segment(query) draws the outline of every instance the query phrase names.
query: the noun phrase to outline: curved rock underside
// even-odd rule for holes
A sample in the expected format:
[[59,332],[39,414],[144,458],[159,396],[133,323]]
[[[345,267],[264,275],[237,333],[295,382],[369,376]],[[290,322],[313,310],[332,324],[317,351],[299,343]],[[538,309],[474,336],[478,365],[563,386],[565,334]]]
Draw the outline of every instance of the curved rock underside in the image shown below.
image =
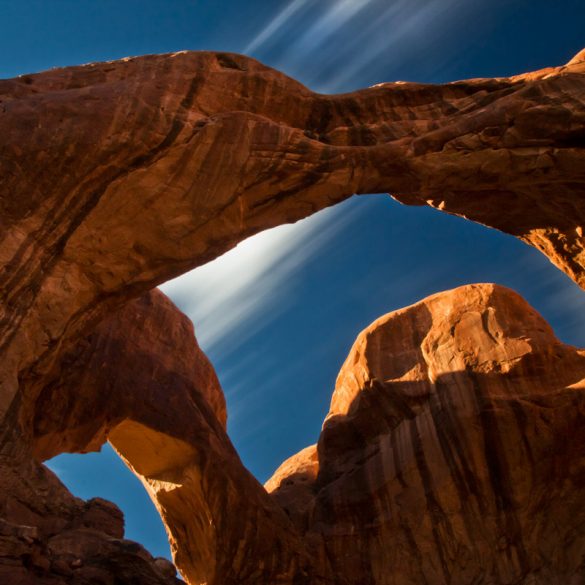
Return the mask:
[[513,234],[536,247],[585,288],[583,225],[585,221],[585,55],[584,51],[565,66],[509,78],[471,80],[439,86],[395,82],[340,96],[316,95],[290,78],[243,56],[214,53],[180,53],[68,68],[0,82],[0,478],[0,574],[14,583],[175,583],[172,567],[124,539],[120,512],[103,501],[80,502],[39,461],[62,452],[96,450],[107,438],[143,482],[165,520],[177,565],[191,584],[412,584],[581,583],[585,581],[583,513],[583,404],[584,352],[559,344],[547,324],[514,293],[491,285],[477,285],[438,295],[381,319],[360,336],[341,372],[319,443],[285,463],[264,489],[245,471],[225,432],[225,403],[213,369],[198,347],[189,322],[158,292],[147,292],[160,282],[212,259],[257,231],[302,218],[355,194],[386,191],[404,203],[432,205]]
[[[126,306],[99,325],[95,332],[64,357],[61,370],[45,388],[36,403],[32,445],[34,458],[43,460],[63,452],[81,452],[98,449],[107,439],[144,484],[156,505],[167,528],[176,563],[190,583],[260,583],[254,564],[266,562],[262,575],[294,574],[302,549],[299,536],[292,531],[287,516],[243,466],[225,431],[226,415],[223,393],[211,364],[197,345],[191,323],[160,291],[153,291]],[[282,553],[272,548],[274,535],[279,535]],[[77,398],[78,390],[83,388],[83,401]]]

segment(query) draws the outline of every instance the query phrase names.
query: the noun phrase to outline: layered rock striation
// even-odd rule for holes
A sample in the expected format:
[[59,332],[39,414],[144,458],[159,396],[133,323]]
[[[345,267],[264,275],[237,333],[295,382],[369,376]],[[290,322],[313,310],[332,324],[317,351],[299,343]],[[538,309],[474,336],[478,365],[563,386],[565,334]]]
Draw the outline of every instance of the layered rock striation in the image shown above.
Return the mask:
[[439,294],[380,318],[359,335],[340,373],[319,441],[285,462],[263,488],[244,468],[226,434],[223,396],[212,367],[196,344],[191,324],[160,292],[149,293],[115,313],[63,358],[62,367],[36,401],[28,457],[1,469],[3,533],[0,543],[0,572],[23,584],[119,582],[175,583],[170,567],[124,539],[119,511],[102,501],[84,503],[73,497],[39,461],[61,452],[97,450],[107,438],[145,486],[165,522],[176,564],[189,583],[227,584],[462,585],[466,583],[544,585],[581,582],[585,575],[585,526],[583,466],[585,461],[585,352],[558,342],[548,324],[513,291],[493,285],[472,285]]
[[160,291],[153,291],[127,305],[100,324],[92,334],[63,357],[60,370],[42,392],[35,405],[32,448],[35,459],[46,459],[63,452],[82,452],[99,449],[107,439],[134,473],[140,478],[156,506],[166,526],[175,562],[189,583],[292,583],[296,574],[303,572],[309,562],[302,543],[285,513],[243,466],[226,433],[226,413],[223,393],[211,364],[197,345],[191,322]]

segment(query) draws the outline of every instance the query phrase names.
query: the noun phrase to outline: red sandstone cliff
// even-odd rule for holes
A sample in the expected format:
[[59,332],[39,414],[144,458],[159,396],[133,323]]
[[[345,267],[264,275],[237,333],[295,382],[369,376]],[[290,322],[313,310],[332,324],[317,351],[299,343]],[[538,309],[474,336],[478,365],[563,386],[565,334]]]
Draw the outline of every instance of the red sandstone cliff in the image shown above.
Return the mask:
[[[32,441],[17,467],[3,465],[2,511],[7,532],[0,544],[0,575],[22,575],[21,583],[85,583],[88,574],[102,578],[132,574],[138,561],[149,576],[154,568],[146,553],[134,548],[127,563],[120,525],[112,532],[111,512],[104,504],[86,505],[71,497],[50,473],[34,461],[63,452],[96,449],[107,437],[147,488],[167,527],[177,565],[190,583],[241,584],[445,585],[471,583],[541,585],[583,582],[585,533],[583,465],[585,461],[585,351],[561,344],[541,317],[513,292],[494,285],[471,285],[430,297],[415,305],[382,317],[360,334],[341,371],[319,442],[285,462],[266,486],[271,498],[242,465],[225,433],[223,397],[210,364],[198,348],[190,324],[161,293],[151,293],[114,314],[63,359],[62,366],[35,403]],[[105,563],[110,556],[122,561]]]

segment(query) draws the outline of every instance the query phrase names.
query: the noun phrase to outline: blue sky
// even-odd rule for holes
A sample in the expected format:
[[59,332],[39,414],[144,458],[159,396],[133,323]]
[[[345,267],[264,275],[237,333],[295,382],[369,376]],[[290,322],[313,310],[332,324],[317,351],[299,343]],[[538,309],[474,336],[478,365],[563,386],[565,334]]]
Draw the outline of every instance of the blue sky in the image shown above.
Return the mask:
[[[341,364],[359,331],[381,314],[412,303],[429,294],[471,282],[495,282],[513,287],[545,316],[563,341],[585,347],[585,294],[535,250],[501,233],[430,209],[404,207],[385,195],[356,197],[293,226],[283,226],[250,239],[221,258],[162,287],[193,320],[199,340],[216,367],[228,401],[229,432],[247,467],[263,482],[285,458],[316,441]],[[258,1],[134,0],[0,0],[0,78],[56,67],[149,53],[196,49],[244,52],[286,72],[317,91],[340,92],[392,80],[442,82],[470,77],[507,75],[566,62],[585,45],[585,3],[581,0],[285,0]],[[141,542],[156,555],[169,555],[161,523],[141,486],[108,447],[99,454],[60,456],[50,463],[74,493],[85,498],[98,495],[115,501],[126,513],[127,536]]]

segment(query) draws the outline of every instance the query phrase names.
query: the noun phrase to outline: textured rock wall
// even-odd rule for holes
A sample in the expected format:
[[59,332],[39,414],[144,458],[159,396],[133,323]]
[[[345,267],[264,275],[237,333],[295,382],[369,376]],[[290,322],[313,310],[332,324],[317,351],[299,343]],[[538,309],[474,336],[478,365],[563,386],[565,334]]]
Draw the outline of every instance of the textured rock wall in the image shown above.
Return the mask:
[[190,583],[290,583],[307,562],[303,544],[286,515],[243,466],[225,432],[226,411],[223,394],[211,365],[197,344],[190,321],[160,292],[154,291],[127,305],[99,325],[93,333],[63,358],[60,370],[39,396],[35,407],[33,448],[36,459],[45,459],[63,452],[81,452],[99,448],[107,439],[145,486],[166,525],[176,564]]
[[[585,578],[585,481],[585,352],[558,342],[548,324],[515,293],[494,285],[471,285],[437,295],[378,319],[358,337],[339,375],[319,442],[286,461],[265,486],[271,497],[243,467],[225,433],[225,412],[221,390],[210,364],[198,348],[190,324],[161,293],[152,292],[116,312],[63,359],[61,370],[37,399],[30,461],[9,475],[16,483],[3,490],[3,516],[12,533],[0,558],[0,571],[23,571],[23,583],[50,582],[49,575],[82,584],[87,575],[135,574],[136,561],[150,576],[156,563],[135,545],[121,540],[120,524],[113,535],[106,504],[85,504],[71,497],[51,474],[35,461],[61,452],[97,449],[107,437],[148,490],[167,527],[176,564],[190,583],[239,584],[446,585],[471,583],[541,585],[581,584]],[[25,538],[33,530],[35,554],[16,548],[14,540]],[[103,558],[122,554],[120,549],[133,551],[133,558],[107,564]]]
[[172,563],[162,558],[155,559],[139,544],[124,539],[124,523],[121,511],[112,503],[96,498],[85,502],[72,496],[54,474],[43,465],[32,459],[25,460],[21,457],[19,462],[2,460],[0,468],[0,583],[8,585],[105,585],[139,583],[143,585],[178,585],[184,582],[176,578],[176,570]]

